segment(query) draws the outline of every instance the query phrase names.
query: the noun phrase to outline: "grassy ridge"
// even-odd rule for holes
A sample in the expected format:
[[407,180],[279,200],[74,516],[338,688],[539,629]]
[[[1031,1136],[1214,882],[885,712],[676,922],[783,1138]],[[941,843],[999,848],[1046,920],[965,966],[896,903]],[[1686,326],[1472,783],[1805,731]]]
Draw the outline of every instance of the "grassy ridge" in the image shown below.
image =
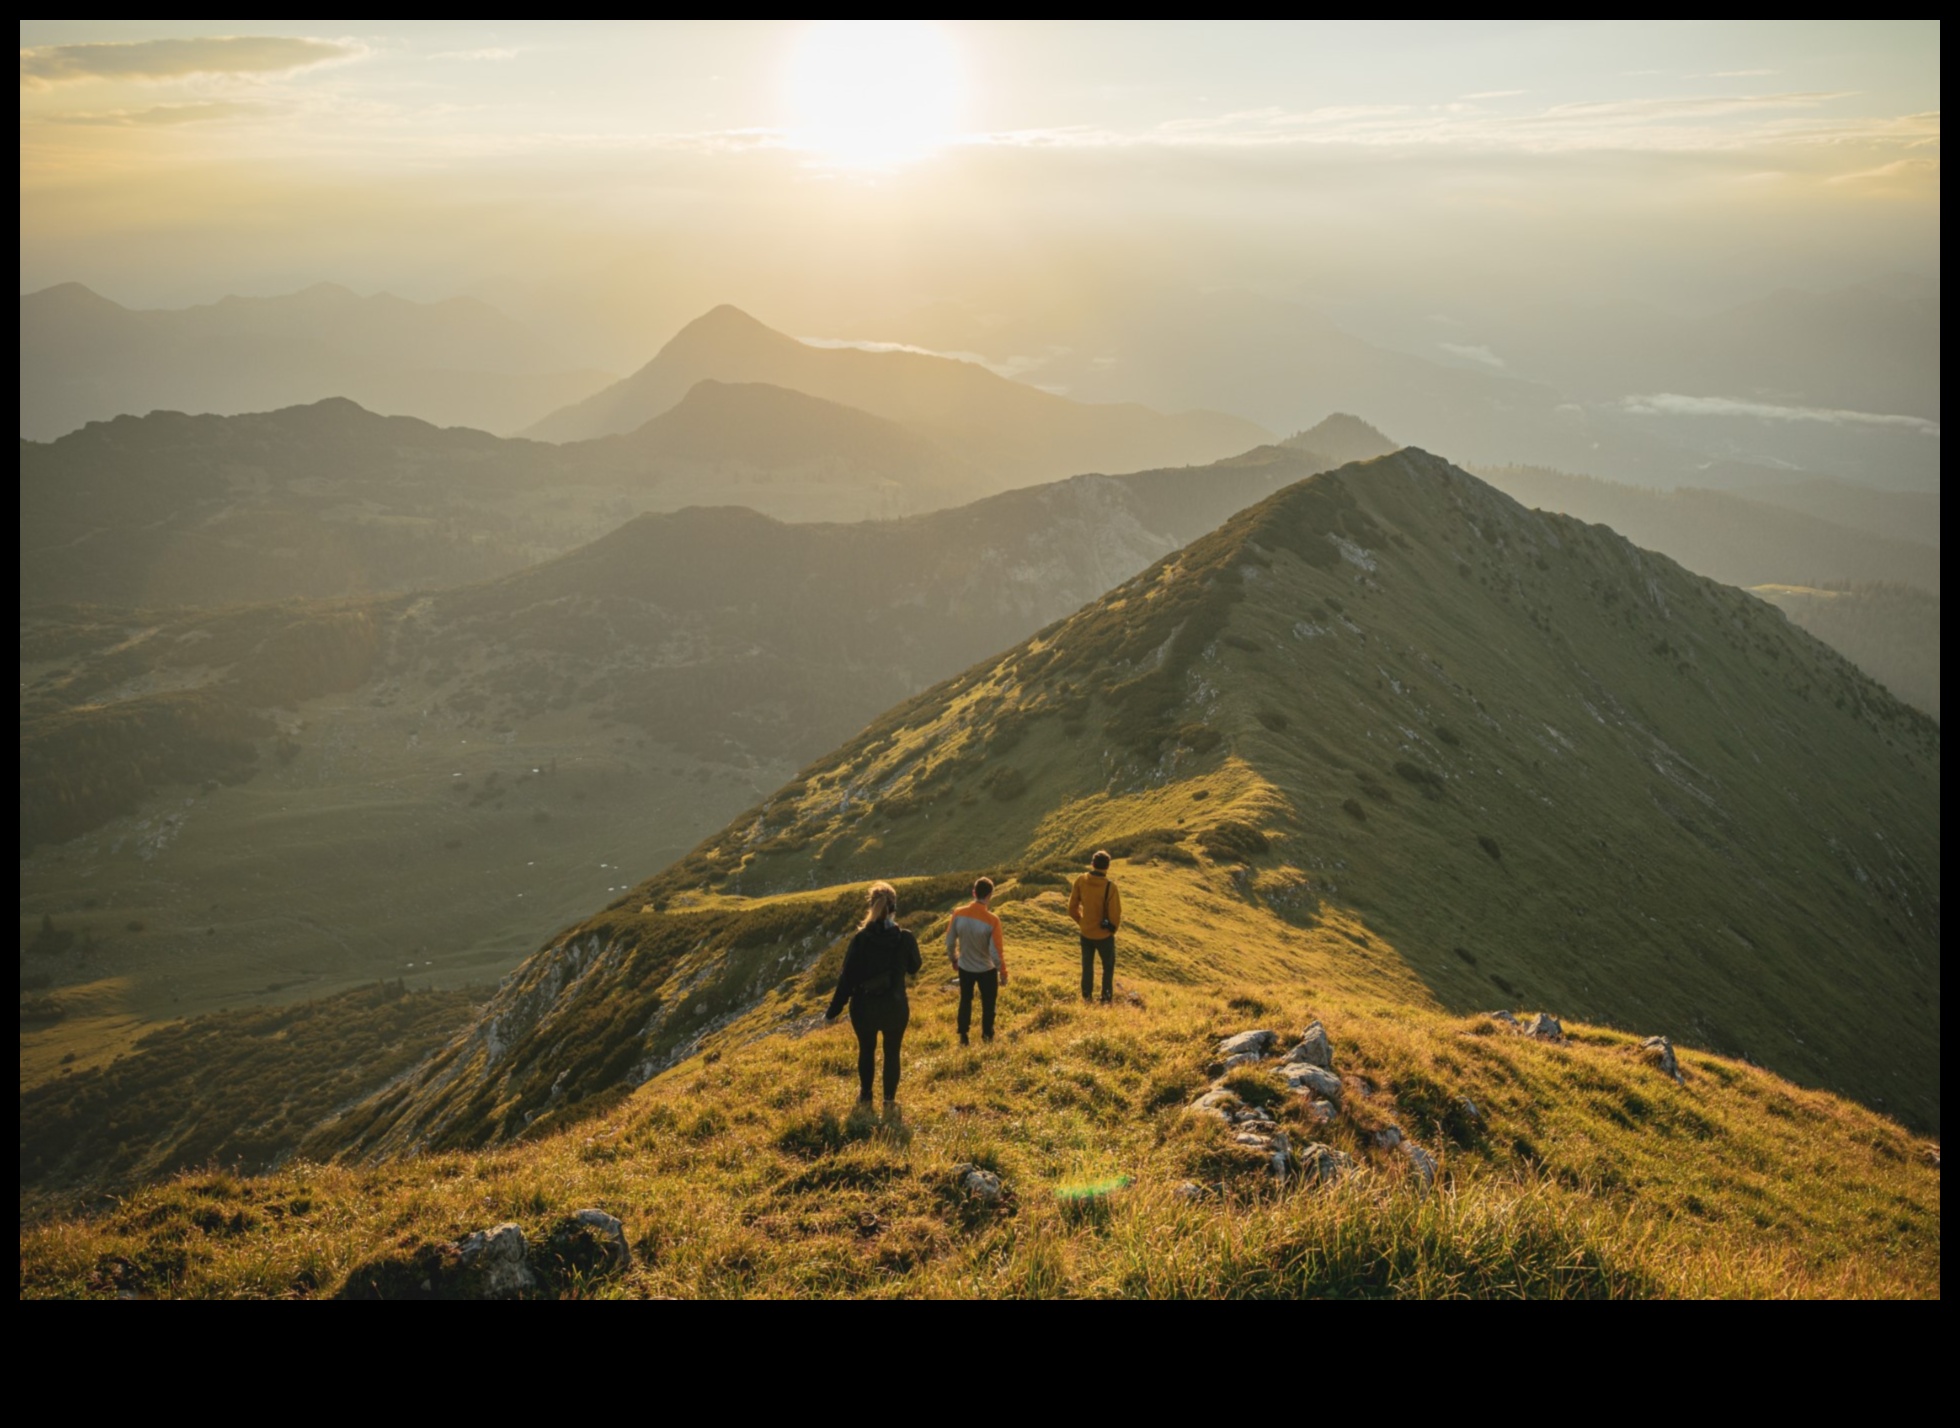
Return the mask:
[[[1158,860],[1117,867],[1140,921],[1125,943],[1119,1003],[1106,1011],[1077,1003],[1073,945],[1052,887],[1040,879],[1005,887],[1001,907],[1016,975],[1002,998],[1002,1040],[967,1051],[952,1039],[953,994],[933,960],[915,992],[901,1124],[851,1118],[855,1052],[847,1030],[800,1030],[828,990],[818,969],[793,992],[798,1029],[766,1036],[762,1017],[728,1024],[696,1055],[594,1119],[497,1150],[418,1156],[381,1166],[294,1164],[263,1178],[202,1171],[141,1191],[97,1215],[48,1218],[21,1233],[22,1295],[310,1296],[416,1286],[403,1272],[433,1245],[509,1218],[537,1241],[568,1210],[597,1204],[625,1220],[637,1263],[623,1279],[558,1281],[552,1292],[606,1295],[1626,1297],[1939,1294],[1939,1178],[1926,1146],[1883,1117],[1733,1060],[1686,1052],[1677,1086],[1624,1033],[1569,1024],[1566,1044],[1537,1043],[1490,1022],[1408,1003],[1362,959],[1332,953],[1309,973],[1198,984],[1176,972],[1199,952],[1249,969],[1298,930],[1235,898],[1229,876]],[[1339,1118],[1320,1127],[1294,1098],[1273,1096],[1297,1143],[1314,1138],[1352,1155],[1359,1172],[1331,1189],[1281,1188],[1216,1125],[1186,1116],[1219,1036],[1257,1025],[1296,1030],[1310,1016],[1325,1021],[1346,1086]],[[1375,1133],[1392,1124],[1440,1158],[1439,1189],[1425,1195],[1400,1151],[1379,1149]],[[1008,1193],[993,1209],[961,1199],[951,1175],[961,1163],[996,1169]],[[1197,1201],[1176,1193],[1187,1179],[1215,1188]],[[1260,1095],[1256,1070],[1238,1084]]]

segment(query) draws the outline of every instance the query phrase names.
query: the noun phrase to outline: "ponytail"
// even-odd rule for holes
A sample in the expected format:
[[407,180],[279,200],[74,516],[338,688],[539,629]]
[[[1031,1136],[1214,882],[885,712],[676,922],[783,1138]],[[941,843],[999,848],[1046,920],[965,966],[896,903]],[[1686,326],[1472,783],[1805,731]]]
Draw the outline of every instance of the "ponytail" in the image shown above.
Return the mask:
[[896,916],[898,903],[896,891],[890,883],[882,881],[871,884],[867,894],[868,905],[866,914],[859,926],[859,931]]

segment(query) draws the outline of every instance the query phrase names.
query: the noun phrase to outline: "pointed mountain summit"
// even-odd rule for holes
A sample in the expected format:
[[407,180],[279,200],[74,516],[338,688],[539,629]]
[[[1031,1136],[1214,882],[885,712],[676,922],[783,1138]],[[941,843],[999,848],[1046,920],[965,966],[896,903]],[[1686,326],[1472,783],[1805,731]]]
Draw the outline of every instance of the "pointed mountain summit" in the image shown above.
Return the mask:
[[1212,412],[1165,414],[1136,404],[1088,405],[1009,380],[976,364],[924,352],[812,346],[769,328],[736,308],[722,305],[685,326],[642,370],[542,420],[522,434],[561,443],[630,431],[668,410],[701,380],[776,385],[842,404],[897,422],[989,472],[997,489],[1086,471],[1114,471],[1208,462],[1265,442],[1271,435],[1249,421]]
[[1288,447],[1313,452],[1335,466],[1368,460],[1394,452],[1400,446],[1369,423],[1353,415],[1338,412],[1330,415],[1312,427],[1287,438],[1282,444]]
[[1304,985],[1363,1009],[1535,1006],[1756,1062],[1936,1129],[1940,1113],[1939,729],[1756,598],[1696,576],[1600,527],[1528,510],[1447,462],[1413,448],[1290,485],[1034,637],[901,705],[681,861],[558,938],[508,978],[474,1026],[412,1076],[344,1118],[329,1140],[373,1152],[490,1142],[609,1103],[693,1051],[786,1029],[824,989],[863,879],[908,876],[903,899],[929,923],[978,871],[1010,879],[1031,898],[1106,845],[1132,889],[1125,954],[1158,980]]

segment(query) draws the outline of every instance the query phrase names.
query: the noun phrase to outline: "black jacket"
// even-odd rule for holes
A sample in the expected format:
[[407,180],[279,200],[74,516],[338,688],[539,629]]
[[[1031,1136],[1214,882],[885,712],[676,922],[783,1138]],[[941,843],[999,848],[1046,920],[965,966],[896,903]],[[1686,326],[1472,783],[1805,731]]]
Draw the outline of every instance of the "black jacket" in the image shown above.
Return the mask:
[[[834,1020],[854,998],[875,996],[881,1002],[906,1002],[905,976],[918,973],[923,963],[915,934],[892,923],[877,923],[860,930],[854,937],[847,950],[838,983],[826,1017]],[[882,977],[886,988],[881,994],[862,991],[863,984]]]

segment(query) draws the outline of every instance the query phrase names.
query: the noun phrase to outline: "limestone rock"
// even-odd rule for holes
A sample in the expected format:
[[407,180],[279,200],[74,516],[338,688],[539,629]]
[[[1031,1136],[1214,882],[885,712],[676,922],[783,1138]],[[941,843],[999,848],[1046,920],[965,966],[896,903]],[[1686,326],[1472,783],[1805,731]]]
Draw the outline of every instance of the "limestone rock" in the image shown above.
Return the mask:
[[1654,1059],[1660,1070],[1678,1083],[1683,1080],[1677,1059],[1668,1037],[1656,1035],[1648,1037],[1643,1043],[1643,1051],[1654,1054]]
[[1290,1063],[1283,1066],[1281,1072],[1291,1089],[1302,1094],[1309,1093],[1333,1101],[1339,1101],[1343,1086],[1338,1075],[1324,1068],[1306,1063]]
[[1410,1162],[1412,1169],[1419,1178],[1422,1186],[1425,1190],[1433,1186],[1437,1173],[1438,1163],[1432,1154],[1419,1145],[1411,1141],[1403,1143],[1403,1148]]
[[1318,1122],[1324,1124],[1333,1121],[1338,1113],[1334,1104],[1326,1099],[1314,1098],[1308,1103],[1308,1113]]
[[1506,1025],[1514,1029],[1518,1029],[1520,1024],[1515,1016],[1509,1010],[1498,1010],[1487,1013],[1488,1018]]
[[1218,1045],[1216,1055],[1225,1059],[1244,1054],[1263,1055],[1276,1041],[1276,1034],[1269,1030],[1249,1030],[1224,1039]]
[[1404,1137],[1399,1128],[1391,1125],[1375,1132],[1373,1139],[1377,1148],[1385,1150],[1392,1150],[1403,1143]]
[[1301,1039],[1289,1052],[1286,1059],[1290,1062],[1300,1062],[1330,1069],[1332,1065],[1331,1045],[1322,1023],[1316,1020],[1303,1033]]
[[1562,1026],[1556,1018],[1542,1011],[1533,1016],[1523,1027],[1524,1033],[1540,1039],[1554,1041],[1562,1041],[1564,1037]]
[[1242,1129],[1234,1138],[1235,1143],[1263,1153],[1268,1157],[1269,1167],[1275,1176],[1284,1176],[1288,1168],[1290,1153],[1290,1139],[1284,1131],[1274,1128],[1263,1127],[1257,1131]]
[[1240,1066],[1259,1063],[1264,1059],[1260,1054],[1247,1052],[1231,1055],[1225,1058],[1222,1064],[1221,1074],[1227,1073]]
[[468,1297],[486,1299],[507,1299],[519,1297],[536,1289],[538,1281],[528,1262],[528,1247],[522,1228],[508,1221],[486,1231],[478,1230],[455,1244],[457,1285]]
[[1190,1202],[1200,1201],[1206,1198],[1208,1192],[1204,1186],[1196,1182],[1187,1180],[1174,1187],[1172,1193],[1178,1199]]
[[1295,1157],[1303,1180],[1311,1184],[1333,1184],[1352,1170],[1352,1159],[1345,1153],[1321,1143],[1311,1142],[1299,1149]]

